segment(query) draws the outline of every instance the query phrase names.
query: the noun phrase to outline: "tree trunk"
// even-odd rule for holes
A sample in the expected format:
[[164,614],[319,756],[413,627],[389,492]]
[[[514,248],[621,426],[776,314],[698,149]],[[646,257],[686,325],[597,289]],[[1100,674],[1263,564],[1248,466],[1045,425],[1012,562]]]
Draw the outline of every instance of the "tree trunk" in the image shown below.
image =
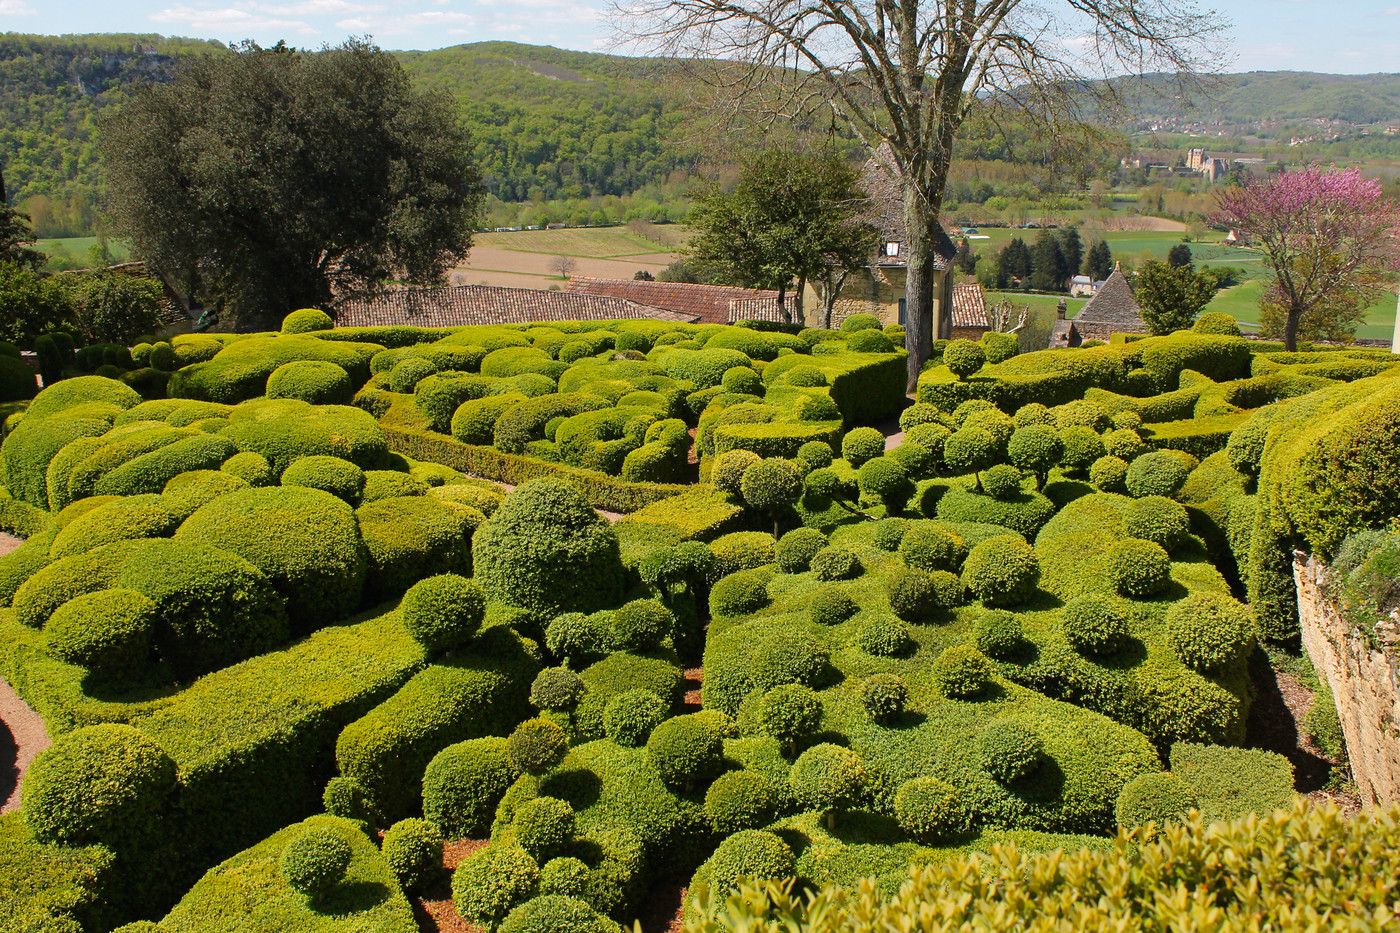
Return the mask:
[[933,295],[936,276],[933,267],[936,258],[931,231],[936,219],[929,214],[915,185],[906,183],[904,195],[907,240],[903,247],[906,252],[907,272],[905,292],[906,302],[906,348],[909,353],[907,364],[907,390],[911,395],[916,391],[919,374],[930,358],[937,323],[933,318]]
[[797,323],[805,323],[804,306],[806,281],[805,277],[799,277],[795,294],[795,300],[794,304],[796,312]]
[[779,313],[782,315],[784,322],[791,323],[791,316],[788,311],[785,300],[788,281],[784,280],[779,282],[777,291],[778,295],[777,300]]
[[1283,336],[1286,352],[1296,352],[1297,346],[1297,336],[1300,322],[1303,314],[1303,310],[1290,307],[1287,311]]

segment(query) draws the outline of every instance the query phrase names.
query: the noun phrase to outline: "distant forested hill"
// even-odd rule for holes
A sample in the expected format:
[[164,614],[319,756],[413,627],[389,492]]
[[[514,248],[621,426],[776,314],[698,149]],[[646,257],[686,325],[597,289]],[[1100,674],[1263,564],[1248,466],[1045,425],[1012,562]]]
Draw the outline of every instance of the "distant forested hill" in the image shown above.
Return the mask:
[[[1177,97],[1167,79],[1147,76],[1147,92],[1138,99],[1142,114],[1146,118],[1236,124],[1276,121],[1339,120],[1360,124],[1400,121],[1400,74],[1342,75],[1279,71],[1227,75],[1207,93]],[[1150,91],[1154,84],[1164,92],[1155,94]]]

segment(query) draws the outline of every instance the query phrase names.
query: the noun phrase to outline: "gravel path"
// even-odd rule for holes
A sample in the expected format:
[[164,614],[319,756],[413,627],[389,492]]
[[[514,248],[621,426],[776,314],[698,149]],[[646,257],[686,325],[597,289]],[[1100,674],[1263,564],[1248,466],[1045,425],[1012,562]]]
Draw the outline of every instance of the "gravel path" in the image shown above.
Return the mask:
[[[25,771],[36,756],[51,743],[42,720],[14,691],[6,681],[0,678],[0,814],[19,808],[20,801],[19,789]],[[22,539],[0,532],[0,556],[7,554],[23,543]]]

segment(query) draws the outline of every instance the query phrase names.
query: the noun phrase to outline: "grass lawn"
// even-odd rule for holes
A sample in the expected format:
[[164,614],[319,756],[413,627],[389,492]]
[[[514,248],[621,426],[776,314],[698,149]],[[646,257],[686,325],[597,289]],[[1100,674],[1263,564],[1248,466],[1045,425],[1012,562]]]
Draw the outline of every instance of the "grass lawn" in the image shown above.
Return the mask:
[[666,246],[636,235],[621,227],[604,227],[475,234],[473,241],[476,245],[525,252],[597,258],[617,257],[669,252]]
[[[989,292],[985,293],[988,307],[1003,299],[1010,300],[1017,309],[1028,304],[1033,313],[1047,311],[1052,315],[1056,312],[1059,299],[1057,296],[1041,295],[1032,295],[1016,292]],[[1067,298],[1067,312],[1069,317],[1076,316],[1086,303],[1088,299]]]
[[[1150,231],[1108,231],[1102,235],[1117,259],[1136,258],[1145,251],[1160,260],[1165,260],[1170,249],[1183,242],[1181,233]],[[1191,249],[1195,261],[1230,265],[1257,262],[1256,254],[1225,246],[1218,242],[1192,242],[1187,244]],[[1019,237],[1028,245],[1032,245],[1039,231],[1035,229],[978,228],[988,239],[971,239],[973,249],[985,255],[995,255],[1014,237]],[[1081,230],[1081,238],[1087,248],[1094,235]]]
[[[35,247],[49,256],[66,252],[76,260],[85,264],[89,248],[99,242],[95,236],[45,239],[36,241]],[[129,260],[130,256],[129,250],[125,243],[109,239],[108,246],[113,258],[120,262]]]
[[[1220,292],[1206,308],[1207,312],[1222,312],[1230,314],[1241,323],[1257,324],[1259,313],[1258,301],[1263,285],[1262,280],[1252,280]],[[1393,336],[1396,318],[1396,295],[1387,293],[1367,310],[1366,323],[1358,327],[1355,336],[1362,339],[1388,339]]]

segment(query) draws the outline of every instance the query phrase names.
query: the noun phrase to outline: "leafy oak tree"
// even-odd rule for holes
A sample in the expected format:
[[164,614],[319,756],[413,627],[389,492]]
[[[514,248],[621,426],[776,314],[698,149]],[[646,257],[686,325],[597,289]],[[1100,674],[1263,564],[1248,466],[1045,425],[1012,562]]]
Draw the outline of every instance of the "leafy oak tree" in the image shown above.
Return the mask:
[[394,278],[412,284],[436,284],[468,250],[482,203],[481,182],[469,158],[470,142],[445,95],[415,93],[401,65],[367,41],[355,40],[316,52],[243,43],[230,55],[198,55],[183,59],[172,83],[145,88],[102,125],[101,148],[116,232],[129,240],[136,254],[235,318],[240,329],[265,329],[299,306],[333,309],[345,299],[373,292]]
[[905,232],[908,380],[911,392],[932,351],[933,338],[951,336],[951,309],[933,321],[933,293],[942,238],[939,225],[956,138],[974,106],[1033,126],[1036,139],[1058,143],[1071,127],[1086,132],[1084,107],[1115,93],[1114,83],[1086,79],[1155,72],[1187,76],[1218,60],[1212,40],[1225,25],[1218,16],[1203,13],[1189,0],[678,0],[614,0],[615,21],[622,40],[688,62],[709,61],[711,84],[726,90],[741,124],[798,125],[842,124],[873,151],[886,144],[893,160],[903,204]]
[[1217,289],[1217,278],[1209,272],[1196,272],[1189,266],[1175,266],[1156,260],[1147,260],[1134,278],[1133,288],[1142,310],[1143,319],[1153,334],[1162,335],[1190,327],[1195,319],[1212,299]]

